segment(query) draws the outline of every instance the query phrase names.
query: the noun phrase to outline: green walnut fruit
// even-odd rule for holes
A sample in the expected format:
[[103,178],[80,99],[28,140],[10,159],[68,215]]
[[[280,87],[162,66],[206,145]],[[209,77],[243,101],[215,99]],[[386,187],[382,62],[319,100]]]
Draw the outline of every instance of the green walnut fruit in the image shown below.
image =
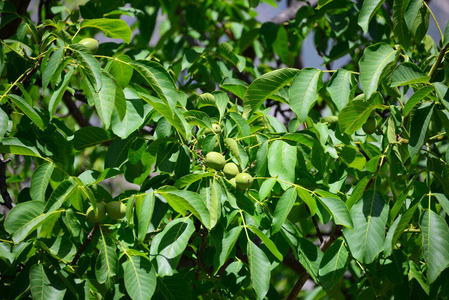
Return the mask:
[[96,53],[98,49],[99,45],[98,41],[92,38],[85,38],[80,41],[79,44],[81,44],[88,48],[92,53]]
[[234,178],[238,173],[239,175],[240,171],[237,165],[236,164],[231,162],[232,163],[228,163],[224,166],[223,171],[227,179],[229,179]]
[[125,216],[126,212],[126,205],[125,205],[120,201],[111,201],[113,202],[109,202],[106,206],[106,210],[111,219],[118,220],[122,219]]
[[240,173],[235,176],[236,187],[237,189],[243,191],[247,189],[252,186],[253,180],[253,179],[251,175],[246,173]]
[[221,154],[217,152],[211,151],[213,152],[210,152],[206,155],[205,162],[206,167],[209,167],[214,169],[218,171],[221,170],[222,170],[226,163],[225,157]]
[[377,120],[374,118],[368,118],[366,122],[363,126],[362,128],[365,133],[367,134],[371,134],[375,132],[377,128]]
[[92,206],[89,207],[86,212],[87,219],[91,222],[95,223],[100,222],[104,219],[106,212],[106,206],[102,203],[100,202],[96,204],[97,208],[97,213],[95,214]]
[[206,135],[212,133],[220,134],[222,131],[222,130],[221,126],[217,123],[213,123],[212,126],[212,130],[209,128],[206,129],[205,132]]

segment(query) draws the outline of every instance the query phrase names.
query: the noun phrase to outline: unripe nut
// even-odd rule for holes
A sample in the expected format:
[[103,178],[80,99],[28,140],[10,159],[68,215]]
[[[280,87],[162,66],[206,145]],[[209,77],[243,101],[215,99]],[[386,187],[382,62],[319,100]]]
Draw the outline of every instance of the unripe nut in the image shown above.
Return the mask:
[[209,167],[214,169],[218,171],[221,170],[222,170],[226,163],[225,157],[221,154],[217,152],[211,151],[213,152],[210,152],[206,155],[205,162],[206,167]]
[[126,213],[126,205],[125,205],[120,201],[113,201],[106,204],[106,210],[111,219],[118,220],[119,220],[125,217]]
[[247,189],[252,186],[253,180],[253,179],[251,175],[246,173],[238,173],[235,178],[236,184],[236,188],[239,190],[243,191]]
[[207,135],[208,134],[213,133],[220,134],[222,132],[222,128],[221,127],[218,123],[214,123],[213,125],[212,123],[212,130],[209,128],[206,129],[204,133]]
[[239,167],[234,163],[230,162],[232,163],[228,163],[224,166],[223,171],[227,179],[230,179],[235,177],[236,175],[240,173]]
[[91,206],[87,209],[86,213],[87,219],[91,222],[95,223],[100,222],[104,219],[106,212],[106,207],[103,203],[99,202],[96,205],[97,209],[97,213],[95,215],[94,211],[93,206]]
[[374,118],[368,118],[366,122],[363,126],[362,128],[365,133],[367,134],[371,134],[375,132],[377,128],[377,120]]
[[81,44],[87,48],[94,54],[97,52],[99,45],[98,41],[92,38],[85,38],[80,41],[79,44]]

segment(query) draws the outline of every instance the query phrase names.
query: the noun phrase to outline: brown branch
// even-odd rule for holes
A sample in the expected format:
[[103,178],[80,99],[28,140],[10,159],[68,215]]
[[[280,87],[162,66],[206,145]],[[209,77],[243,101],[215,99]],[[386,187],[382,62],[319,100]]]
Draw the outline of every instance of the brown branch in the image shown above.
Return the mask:
[[68,109],[70,113],[76,121],[81,127],[82,127],[92,126],[89,122],[81,112],[72,99],[72,95],[68,92],[66,91],[63,96],[63,100]]
[[1,195],[4,201],[4,203],[0,203],[1,204],[5,206],[9,209],[12,209],[15,205],[12,200],[7,189],[6,180],[6,164],[11,161],[11,158],[6,159],[6,161],[3,157],[3,154],[0,154],[0,189]]
[[[301,266],[301,275],[290,292],[290,293],[287,298],[287,300],[293,300],[297,298],[297,296],[302,289],[306,281],[310,278],[310,274],[307,272],[303,266]],[[332,243],[341,235],[342,225],[337,225],[331,235],[320,245],[320,249],[324,252],[332,245]]]
[[320,241],[320,243],[323,243],[324,241],[323,237],[320,230],[317,222],[315,216],[312,216],[312,220],[316,231],[317,233],[317,235]]
[[87,246],[89,245],[95,233],[99,228],[99,223],[95,223],[94,227],[93,228],[87,237],[86,241],[82,244],[77,253],[73,259],[71,263],[71,265],[75,265],[82,254]]
[[[277,24],[281,24],[296,18],[296,14],[301,7],[307,5],[307,3],[302,1],[292,1],[288,8],[284,10],[269,20],[269,21]],[[310,2],[309,0],[310,6],[315,7],[318,2],[318,0],[311,0]]]

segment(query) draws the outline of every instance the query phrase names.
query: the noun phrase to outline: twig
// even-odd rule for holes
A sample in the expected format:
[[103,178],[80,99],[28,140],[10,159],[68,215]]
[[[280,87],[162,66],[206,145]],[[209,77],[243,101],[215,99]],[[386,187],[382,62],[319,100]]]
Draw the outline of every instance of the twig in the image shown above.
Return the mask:
[[99,228],[99,223],[95,223],[95,224],[92,230],[87,237],[86,241],[82,244],[74,258],[71,263],[71,265],[75,265],[82,254],[87,246],[89,245],[95,233]]
[[63,96],[63,100],[68,109],[70,113],[76,121],[81,127],[84,127],[91,126],[89,122],[85,117],[79,110],[75,103],[72,101],[72,97],[70,93],[66,91]]
[[[310,274],[307,272],[303,266],[301,266],[302,271],[301,275],[290,292],[287,298],[287,300],[293,300],[297,298],[297,296],[301,290],[306,281],[310,278]],[[341,232],[342,226],[338,224],[330,236],[320,245],[320,249],[324,252],[328,249],[337,238],[341,235]]]
[[[301,7],[307,5],[306,2],[300,1],[292,1],[292,2],[289,7],[280,13],[273,17],[270,21],[277,24],[281,24],[290,20],[295,19],[296,15],[296,14]],[[309,0],[310,6],[315,7],[318,1],[316,0],[311,0],[310,2]]]
[[5,206],[9,209],[12,209],[15,205],[12,200],[8,192],[6,182],[6,164],[11,161],[11,158],[6,159],[6,160],[3,158],[3,154],[0,154],[0,189],[1,195],[4,201],[4,203],[0,203],[1,204]]
[[315,227],[316,233],[317,231],[317,235],[320,241],[320,243],[323,243],[324,241],[323,237],[320,230],[317,222],[315,216],[312,216],[312,220]]

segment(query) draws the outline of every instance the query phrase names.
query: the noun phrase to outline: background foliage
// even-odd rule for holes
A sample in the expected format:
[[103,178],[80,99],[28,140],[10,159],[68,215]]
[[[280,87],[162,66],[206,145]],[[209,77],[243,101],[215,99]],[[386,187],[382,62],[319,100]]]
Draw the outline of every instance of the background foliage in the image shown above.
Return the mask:
[[[263,23],[256,20],[258,0],[214,1],[92,1],[81,3],[74,1],[40,1],[36,24],[23,9],[30,1],[1,1],[0,94],[0,185],[2,200],[0,235],[0,292],[7,298],[66,299],[76,298],[187,299],[234,298],[255,299],[338,298],[437,298],[448,297],[449,235],[449,152],[446,133],[449,128],[448,56],[449,26],[439,27],[441,36],[435,40],[427,35],[429,23],[436,21],[425,0],[319,0],[314,7],[304,1],[296,11]],[[216,151],[255,179],[250,189],[236,189],[223,172],[205,166],[205,155]],[[120,201],[127,207],[123,219],[114,221],[109,214],[99,222],[90,222],[85,213],[90,206],[96,212],[112,201]],[[308,33],[313,32],[316,51],[324,60],[323,68],[302,68],[301,46]],[[105,35],[96,53],[79,43],[83,38]],[[343,57],[349,59],[342,68],[332,69],[333,62]],[[317,284],[307,292],[300,292],[308,278]],[[128,26],[121,18],[134,19]],[[373,129],[363,125],[369,120]]]

